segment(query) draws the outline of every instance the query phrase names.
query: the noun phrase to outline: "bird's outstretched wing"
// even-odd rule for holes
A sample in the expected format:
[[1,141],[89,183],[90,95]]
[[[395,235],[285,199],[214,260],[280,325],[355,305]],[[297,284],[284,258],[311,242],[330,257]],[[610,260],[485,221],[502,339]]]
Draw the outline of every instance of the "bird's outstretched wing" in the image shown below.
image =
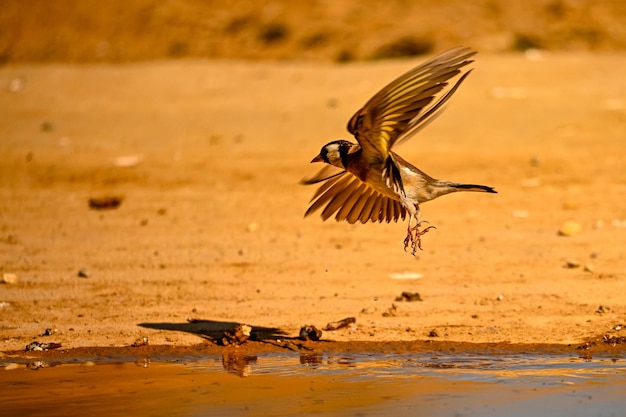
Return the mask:
[[322,208],[321,217],[326,220],[334,215],[337,221],[348,221],[351,225],[359,221],[363,223],[370,222],[397,221],[400,217],[403,221],[406,216],[406,209],[397,201],[383,195],[347,171],[343,171],[327,179],[325,183],[320,186],[312,198],[310,206],[306,212],[305,217]]
[[409,138],[436,117],[443,108],[442,107],[469,73],[465,72],[454,85],[445,92],[449,80],[462,72],[462,68],[474,61],[470,59],[476,53],[469,48],[459,47],[442,54],[412,69],[389,84],[370,99],[349,121],[348,129],[356,138],[363,149],[363,155],[369,162],[380,163],[387,160],[391,148],[396,144]]
[[311,176],[303,178],[300,182],[300,184],[307,185],[315,184],[332,178],[341,175],[346,171],[331,165],[325,164],[316,174]]

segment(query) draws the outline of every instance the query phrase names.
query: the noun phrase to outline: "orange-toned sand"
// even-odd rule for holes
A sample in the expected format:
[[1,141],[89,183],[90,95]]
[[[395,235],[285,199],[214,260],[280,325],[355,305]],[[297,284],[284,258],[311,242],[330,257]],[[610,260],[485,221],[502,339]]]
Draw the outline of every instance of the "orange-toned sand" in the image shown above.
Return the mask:
[[[339,341],[391,341],[426,340],[434,329],[442,342],[578,343],[604,334],[625,335],[613,327],[626,323],[626,169],[626,86],[623,81],[626,56],[617,54],[547,53],[539,56],[478,54],[473,71],[439,119],[398,150],[402,156],[435,177],[494,186],[500,194],[458,193],[423,205],[423,217],[438,228],[423,237],[423,250],[416,259],[402,251],[406,224],[351,225],[302,217],[314,189],[297,183],[316,168],[307,163],[329,139],[349,138],[344,126],[353,112],[384,84],[424,59],[337,65],[319,64],[186,61],[117,65],[9,65],[0,68],[0,270],[18,283],[0,285],[0,351],[21,349],[33,340],[59,342],[65,347],[126,346],[145,335],[151,344],[188,345],[204,341],[200,333],[236,322],[276,329],[295,337],[303,324],[323,325],[353,315],[355,328],[323,333],[325,339]],[[122,196],[118,209],[90,210],[89,198]],[[569,220],[583,227],[571,236],[559,236],[558,230]],[[423,302],[394,302],[403,291],[419,292]],[[187,323],[189,318],[212,321],[205,326]],[[48,327],[59,330],[52,336],[40,336]],[[395,303],[395,316],[382,316]]]

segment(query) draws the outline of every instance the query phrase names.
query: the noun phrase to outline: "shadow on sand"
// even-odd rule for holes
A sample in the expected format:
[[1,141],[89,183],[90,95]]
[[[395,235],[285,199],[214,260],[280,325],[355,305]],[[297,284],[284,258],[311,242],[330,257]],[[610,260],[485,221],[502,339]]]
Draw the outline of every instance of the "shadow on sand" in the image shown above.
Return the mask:
[[[196,319],[191,319],[185,323],[138,323],[140,327],[158,330],[165,330],[183,332],[194,334],[199,336],[209,341],[216,343],[220,340],[225,332],[230,331],[240,323],[220,321]],[[285,332],[277,328],[264,327],[251,325],[252,329],[250,339],[257,341],[273,341],[279,339],[292,339],[291,337],[287,337]]]

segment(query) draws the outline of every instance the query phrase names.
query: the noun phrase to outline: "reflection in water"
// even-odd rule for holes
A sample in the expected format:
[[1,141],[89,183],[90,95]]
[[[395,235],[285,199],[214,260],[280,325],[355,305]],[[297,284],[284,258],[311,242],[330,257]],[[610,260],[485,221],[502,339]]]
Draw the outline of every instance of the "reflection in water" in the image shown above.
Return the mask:
[[[596,358],[591,360],[564,356],[514,355],[491,356],[470,354],[388,354],[308,352],[300,354],[270,354],[248,355],[233,349],[218,355],[201,358],[175,358],[172,363],[154,358],[141,358],[134,362],[68,364],[47,366],[42,363],[0,364],[0,402],[2,415],[89,416],[165,415],[188,416],[266,416],[303,415],[328,416],[361,415],[365,416],[422,415],[431,417],[457,415],[481,415],[514,417],[532,415],[570,416],[575,415],[623,415],[624,403],[623,394],[626,390],[626,361],[621,358]],[[38,372],[24,372],[26,366]]]
[[248,377],[251,373],[252,368],[251,365],[256,363],[258,358],[256,355],[245,355],[235,350],[225,351],[222,355],[222,364],[224,369],[229,372],[237,375],[240,377]]
[[300,364],[310,367],[317,367],[321,365],[323,360],[323,355],[320,353],[301,353],[299,359]]

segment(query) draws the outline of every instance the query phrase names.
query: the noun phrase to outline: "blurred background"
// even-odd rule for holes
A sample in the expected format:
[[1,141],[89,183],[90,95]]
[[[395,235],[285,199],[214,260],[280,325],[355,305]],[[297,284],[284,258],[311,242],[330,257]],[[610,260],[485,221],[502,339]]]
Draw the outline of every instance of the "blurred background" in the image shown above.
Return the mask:
[[558,51],[609,51],[626,50],[626,0],[524,0],[448,0],[444,1],[410,0],[375,1],[371,0],[138,0],[28,0],[0,0],[0,63],[23,62],[120,62],[185,58],[265,60],[293,60],[339,62],[405,57],[440,51],[458,45],[470,45],[483,53],[518,51],[534,48]]

